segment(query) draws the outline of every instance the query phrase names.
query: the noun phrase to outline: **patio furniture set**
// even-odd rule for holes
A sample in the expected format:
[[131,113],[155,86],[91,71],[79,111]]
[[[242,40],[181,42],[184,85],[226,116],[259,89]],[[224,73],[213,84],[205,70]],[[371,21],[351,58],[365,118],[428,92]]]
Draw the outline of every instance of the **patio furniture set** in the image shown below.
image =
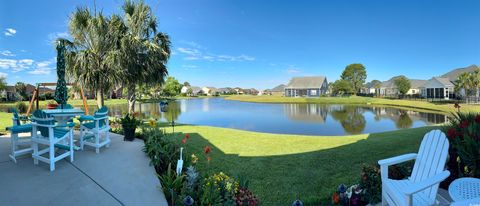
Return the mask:
[[[71,163],[74,159],[74,150],[83,150],[85,145],[95,148],[97,155],[102,147],[108,147],[110,143],[109,132],[109,119],[107,115],[108,111],[108,107],[103,107],[96,111],[94,115],[90,116],[85,114],[83,110],[74,108],[69,105],[62,105],[60,109],[40,110],[36,110],[29,119],[31,123],[20,124],[28,118],[22,119],[15,110],[13,113],[13,126],[7,128],[11,134],[11,154],[9,155],[12,161],[16,163],[19,155],[31,154],[35,165],[40,161],[49,164],[50,171],[54,171],[56,162],[69,156]],[[75,126],[73,120],[76,116],[80,124],[80,135],[78,141],[80,146],[74,145],[74,135],[73,130]],[[25,132],[29,136],[18,135]]]
[[[440,182],[446,179],[450,174],[449,170],[445,170],[445,165],[448,154],[449,142],[444,133],[439,130],[433,130],[426,134],[423,139],[418,153],[406,154],[378,161],[381,168],[382,190],[382,205],[396,205],[400,206],[407,205],[438,205],[436,198]],[[480,179],[472,178],[459,178],[450,184],[449,189],[449,193],[453,201],[450,205],[480,205]],[[415,163],[410,178],[403,180],[393,180],[388,178],[388,167],[397,164],[415,159]]]

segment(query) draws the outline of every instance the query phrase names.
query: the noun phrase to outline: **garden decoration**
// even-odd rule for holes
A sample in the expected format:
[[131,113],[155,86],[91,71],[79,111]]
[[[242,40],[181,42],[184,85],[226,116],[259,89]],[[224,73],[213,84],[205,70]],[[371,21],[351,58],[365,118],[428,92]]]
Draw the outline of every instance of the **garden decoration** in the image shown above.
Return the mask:
[[[165,112],[169,111],[167,110],[168,102],[166,101],[161,101],[160,104],[160,108],[161,112],[167,113]],[[171,121],[172,129],[172,133],[174,133],[174,130],[175,122],[173,118],[173,113],[171,114],[172,116],[172,123]]]
[[186,196],[183,201],[184,205],[185,206],[193,206],[194,202],[193,198],[190,196]]
[[183,167],[183,159],[182,157],[183,153],[183,149],[185,148],[181,147],[180,150],[180,158],[177,162],[177,166],[176,171],[177,176],[181,175],[181,174]]
[[68,96],[68,92],[65,79],[65,53],[66,49],[65,46],[65,42],[61,41],[57,41],[57,47],[56,45],[57,53],[57,78],[58,78],[55,91],[55,95],[54,99],[61,107],[62,110],[64,105],[67,103]]
[[298,199],[294,201],[292,205],[293,206],[303,206],[303,202],[300,200]]
[[341,206],[342,205],[346,205],[348,202],[348,197],[346,193],[347,192],[347,188],[345,184],[340,184],[342,185],[339,185],[338,189],[338,193]]

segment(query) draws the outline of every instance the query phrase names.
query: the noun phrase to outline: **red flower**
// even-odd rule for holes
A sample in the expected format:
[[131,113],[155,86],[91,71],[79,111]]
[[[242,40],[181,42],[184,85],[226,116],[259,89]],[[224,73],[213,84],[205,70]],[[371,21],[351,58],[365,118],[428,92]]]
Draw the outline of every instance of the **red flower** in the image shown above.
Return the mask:
[[183,140],[182,138],[182,142],[184,145],[187,141],[187,139],[185,137]]
[[464,128],[468,127],[470,123],[471,122],[469,122],[466,120],[465,120],[461,122],[460,127],[461,128],[463,129]]
[[190,138],[190,135],[189,134],[185,134],[185,138],[188,139]]
[[206,146],[204,149],[204,153],[206,154],[210,153],[212,149],[210,148],[212,147]]
[[339,196],[335,191],[332,197],[332,201],[334,204],[338,204],[340,201],[340,197]]
[[477,115],[475,118],[475,122],[478,123],[480,123],[480,115]]
[[457,132],[455,128],[450,128],[447,132],[447,137],[448,137],[452,139],[456,137]]

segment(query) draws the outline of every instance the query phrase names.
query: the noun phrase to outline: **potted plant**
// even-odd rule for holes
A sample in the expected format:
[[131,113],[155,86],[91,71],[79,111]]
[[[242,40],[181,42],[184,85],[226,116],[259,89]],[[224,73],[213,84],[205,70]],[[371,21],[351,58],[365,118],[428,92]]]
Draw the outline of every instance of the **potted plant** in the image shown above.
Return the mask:
[[133,141],[135,137],[135,131],[138,125],[140,125],[141,121],[135,118],[135,116],[130,114],[128,114],[120,120],[122,127],[124,135],[124,140],[131,141]]
[[55,101],[51,100],[47,102],[47,109],[53,109],[57,108],[58,105]]

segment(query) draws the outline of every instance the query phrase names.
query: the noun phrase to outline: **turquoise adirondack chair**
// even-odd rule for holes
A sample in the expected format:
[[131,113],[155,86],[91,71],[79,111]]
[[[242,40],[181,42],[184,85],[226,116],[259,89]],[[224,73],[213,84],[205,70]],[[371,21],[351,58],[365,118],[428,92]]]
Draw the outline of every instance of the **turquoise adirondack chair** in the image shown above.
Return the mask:
[[[423,137],[418,154],[414,153],[406,154],[378,161],[381,168],[382,190],[382,205],[410,206],[425,205],[433,205],[437,204],[436,197],[440,182],[447,178],[450,174],[449,170],[445,170],[445,165],[448,153],[449,142],[444,133],[439,130],[432,130]],[[403,180],[393,180],[388,178],[388,166],[415,159],[415,163],[410,178]]]
[[[26,154],[31,154],[32,152],[31,141],[32,125],[30,124],[21,124],[21,119],[16,109],[13,109],[12,114],[13,112],[13,126],[9,127],[7,127],[7,130],[10,131],[11,135],[11,153],[9,156],[13,162],[17,163],[16,157]],[[29,133],[29,136],[18,137],[20,133]]]
[[[109,147],[110,142],[109,133],[110,127],[109,125],[108,108],[104,106],[95,112],[94,116],[82,116],[79,118],[80,124],[80,146],[83,151],[85,145],[90,146],[95,148],[97,155],[100,151],[100,148],[104,146]],[[101,137],[103,133],[103,138]]]
[[[37,165],[39,160],[46,163],[50,164],[50,171],[55,171],[55,162],[70,156],[70,162],[73,162],[74,158],[73,130],[75,125],[71,123],[64,125],[55,124],[54,118],[49,116],[41,110],[38,110],[33,113],[32,122],[32,134],[33,152],[32,156],[34,160],[34,164]],[[55,149],[60,149],[65,151],[56,157]],[[45,149],[39,150],[39,145],[44,145],[47,147]],[[43,156],[48,152],[48,157]]]

